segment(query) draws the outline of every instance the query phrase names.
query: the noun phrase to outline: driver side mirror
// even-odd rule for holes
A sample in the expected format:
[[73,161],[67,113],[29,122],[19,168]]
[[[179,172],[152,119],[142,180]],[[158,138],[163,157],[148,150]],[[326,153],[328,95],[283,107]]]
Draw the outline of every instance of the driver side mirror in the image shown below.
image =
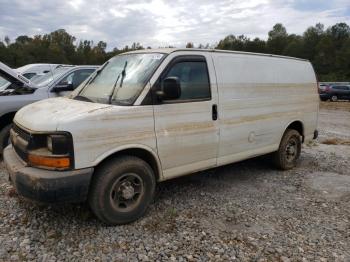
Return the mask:
[[165,79],[164,79],[161,84],[161,91],[157,91],[156,94],[163,100],[173,100],[178,99],[181,95],[181,86],[180,81],[178,77],[169,77]]
[[52,90],[52,92],[58,92],[69,91],[73,91],[74,89],[74,87],[72,83],[67,83],[69,84],[59,84],[55,86]]

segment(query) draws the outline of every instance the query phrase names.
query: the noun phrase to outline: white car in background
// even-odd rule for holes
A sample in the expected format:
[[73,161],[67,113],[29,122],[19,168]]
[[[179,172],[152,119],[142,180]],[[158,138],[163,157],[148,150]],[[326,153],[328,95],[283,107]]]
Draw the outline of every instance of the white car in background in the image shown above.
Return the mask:
[[27,78],[27,79],[31,79],[36,76],[41,76],[47,73],[51,72],[60,66],[64,66],[61,64],[52,64],[40,63],[36,63],[34,64],[30,64],[17,68],[16,71]]

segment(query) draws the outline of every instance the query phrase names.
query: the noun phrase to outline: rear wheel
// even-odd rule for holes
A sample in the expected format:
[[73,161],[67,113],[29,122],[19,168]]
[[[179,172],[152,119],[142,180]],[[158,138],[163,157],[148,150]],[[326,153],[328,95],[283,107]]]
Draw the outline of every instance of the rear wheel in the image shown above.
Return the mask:
[[273,155],[273,159],[274,163],[279,169],[286,170],[290,169],[296,166],[297,161],[300,155],[301,149],[301,137],[298,131],[291,129],[287,129],[282,138],[278,151],[276,151]]
[[0,132],[0,153],[1,155],[3,151],[6,146],[10,144],[10,130],[12,126],[12,124],[7,124]]
[[88,200],[91,208],[94,213],[100,220],[109,225],[115,225],[129,223],[135,221],[143,215],[147,209],[153,198],[156,184],[153,171],[147,163],[141,159],[131,156],[124,156],[109,160],[96,170],[93,178]]
[[334,102],[338,101],[338,97],[335,95],[334,94],[331,98],[331,101]]

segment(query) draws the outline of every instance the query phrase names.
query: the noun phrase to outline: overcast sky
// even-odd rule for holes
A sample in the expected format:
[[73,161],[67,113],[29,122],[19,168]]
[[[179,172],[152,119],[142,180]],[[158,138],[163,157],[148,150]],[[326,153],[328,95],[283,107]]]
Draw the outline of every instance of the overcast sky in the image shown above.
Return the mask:
[[20,35],[31,35],[48,33],[57,29],[63,28],[79,40],[84,39],[97,41],[101,40],[106,41],[109,49],[116,47],[121,48],[125,45],[134,42],[139,42],[144,46],[150,46],[155,47],[172,45],[178,47],[182,47],[189,41],[199,44],[213,44],[229,34],[238,35],[242,34],[252,37],[258,37],[266,39],[268,31],[272,28],[275,23],[281,22],[286,26],[288,33],[301,33],[309,26],[320,22],[328,26],[340,22],[347,22],[350,26],[350,0],[174,0],[170,1],[162,0],[144,1],[106,0],[0,0],[0,40],[7,35],[13,40]]

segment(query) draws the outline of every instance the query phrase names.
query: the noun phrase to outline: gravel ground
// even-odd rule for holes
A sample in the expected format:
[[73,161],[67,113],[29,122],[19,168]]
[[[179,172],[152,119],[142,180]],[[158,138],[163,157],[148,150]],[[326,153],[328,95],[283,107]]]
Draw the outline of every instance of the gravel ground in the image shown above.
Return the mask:
[[44,206],[26,201],[18,197],[7,180],[7,173],[0,163],[0,260],[68,261],[72,260],[121,261],[169,261],[233,261],[350,261],[350,171],[350,146],[342,142],[350,140],[350,102],[344,106],[336,107],[322,103],[320,115],[320,143],[313,143],[304,146],[298,167],[290,171],[277,171],[272,168],[267,158],[261,157],[159,184],[155,201],[144,218],[132,224],[115,227],[106,227],[93,217],[89,210],[83,205]]

